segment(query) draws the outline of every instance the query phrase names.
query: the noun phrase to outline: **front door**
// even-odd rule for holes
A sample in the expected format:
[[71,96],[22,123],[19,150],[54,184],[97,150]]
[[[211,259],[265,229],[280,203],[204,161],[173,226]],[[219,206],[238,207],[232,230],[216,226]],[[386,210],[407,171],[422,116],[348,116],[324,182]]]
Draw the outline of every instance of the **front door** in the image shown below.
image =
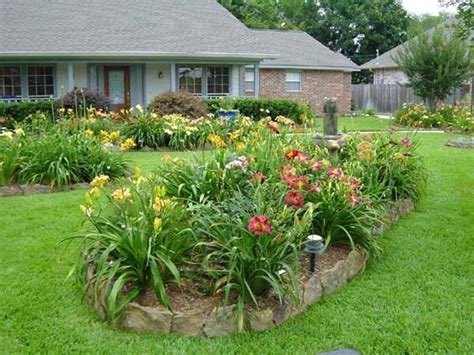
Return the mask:
[[104,87],[105,95],[109,97],[112,107],[110,108],[114,111],[118,111],[122,109],[128,109],[130,106],[130,88],[129,71],[129,67],[109,66],[111,67],[104,67]]

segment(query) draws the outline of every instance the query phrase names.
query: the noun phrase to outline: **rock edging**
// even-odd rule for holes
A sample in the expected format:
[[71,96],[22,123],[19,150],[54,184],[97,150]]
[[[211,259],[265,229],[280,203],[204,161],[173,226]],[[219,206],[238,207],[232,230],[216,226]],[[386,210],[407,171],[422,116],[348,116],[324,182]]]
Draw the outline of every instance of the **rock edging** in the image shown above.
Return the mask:
[[[198,309],[182,312],[173,312],[161,306],[155,307],[149,307],[133,302],[126,306],[123,316],[118,324],[123,329],[148,331],[160,334],[168,334],[173,333],[191,336],[199,336],[212,337],[232,335],[238,332],[238,324],[234,313],[235,305],[214,308],[210,313],[204,314]],[[337,262],[335,266],[330,269],[314,274],[300,282],[299,289],[301,297],[299,306],[287,303],[260,309],[246,310],[244,316],[248,329],[255,331],[263,331],[278,325],[297,315],[301,314],[308,306],[317,302],[326,296],[330,295],[353,279],[357,274],[364,270],[368,255],[367,251],[355,249],[348,254],[346,258]],[[387,211],[391,225],[415,208],[414,203],[410,200],[401,200],[389,206]],[[94,274],[94,270],[91,264],[86,276],[89,286]],[[102,317],[101,305],[94,302],[89,292],[89,302],[97,307]]]
[[48,185],[37,184],[31,185],[16,185],[0,186],[0,196],[11,196],[30,195],[50,193],[66,191],[75,190],[88,189],[91,185],[88,183],[76,183],[62,190],[52,186]]

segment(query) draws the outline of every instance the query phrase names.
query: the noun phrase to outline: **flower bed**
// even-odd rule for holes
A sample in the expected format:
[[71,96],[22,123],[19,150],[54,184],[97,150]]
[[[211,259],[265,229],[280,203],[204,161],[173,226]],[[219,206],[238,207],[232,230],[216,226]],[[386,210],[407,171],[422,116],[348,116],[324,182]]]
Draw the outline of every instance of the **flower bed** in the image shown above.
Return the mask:
[[[128,182],[109,192],[106,187],[107,181],[99,179],[92,190],[86,194],[82,209],[87,219],[84,229],[76,236],[84,241],[84,256],[80,262],[81,280],[86,280],[92,302],[97,305],[107,321],[120,325],[133,303],[138,303],[151,292],[155,303],[167,309],[166,325],[173,323],[174,313],[185,309],[176,304],[180,292],[193,294],[196,299],[214,299],[212,310],[223,306],[231,310],[239,331],[249,327],[248,309],[266,309],[269,301],[273,308],[287,307],[298,309],[304,302],[305,288],[300,285],[306,266],[304,248],[308,235],[323,235],[328,256],[335,247],[345,246],[347,253],[359,251],[377,257],[381,249],[379,232],[391,222],[387,210],[405,199],[416,201],[422,194],[425,177],[423,165],[416,152],[417,144],[413,139],[392,134],[368,135],[346,135],[338,156],[334,156],[328,149],[314,146],[311,137],[290,136],[283,125],[263,119],[244,135],[237,133],[227,137],[212,135],[209,140],[216,148],[209,159],[190,162],[171,158],[151,176],[142,176],[139,170]],[[143,309],[134,310],[143,321]],[[344,283],[348,278],[345,270],[342,278]]]

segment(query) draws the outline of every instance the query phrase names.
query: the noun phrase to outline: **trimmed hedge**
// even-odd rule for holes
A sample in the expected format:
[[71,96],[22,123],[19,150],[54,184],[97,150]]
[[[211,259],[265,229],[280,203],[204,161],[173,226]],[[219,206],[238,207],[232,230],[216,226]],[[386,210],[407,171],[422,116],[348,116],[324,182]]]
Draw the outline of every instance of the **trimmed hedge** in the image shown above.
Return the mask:
[[[270,116],[275,119],[278,116],[284,116],[293,119],[296,123],[301,123],[304,116],[306,120],[316,117],[308,105],[298,101],[281,99],[266,99],[244,98],[236,98],[234,102],[234,109],[239,110],[240,114],[251,117],[255,120],[259,120],[266,117]],[[210,112],[214,114],[220,110],[220,100],[216,99],[205,100]]]
[[0,103],[0,117],[6,119],[7,126],[8,125],[14,122],[20,122],[26,119],[30,114],[34,114],[40,112],[50,116],[57,110],[57,103],[53,100],[46,100],[42,101],[24,101],[16,103]]

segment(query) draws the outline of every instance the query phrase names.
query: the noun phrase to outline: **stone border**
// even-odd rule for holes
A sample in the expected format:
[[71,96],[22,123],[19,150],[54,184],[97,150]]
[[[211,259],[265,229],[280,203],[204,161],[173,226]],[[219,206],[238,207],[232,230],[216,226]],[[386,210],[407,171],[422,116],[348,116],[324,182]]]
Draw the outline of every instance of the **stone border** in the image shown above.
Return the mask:
[[[238,332],[238,323],[234,313],[235,305],[214,308],[209,314],[203,314],[200,309],[195,309],[184,312],[173,312],[161,306],[153,307],[143,306],[134,302],[127,305],[118,326],[124,329],[148,331],[159,334],[168,334],[173,333],[191,336],[199,336],[212,337],[232,335]],[[277,306],[273,308],[269,307],[256,310],[245,310],[244,319],[248,329],[254,331],[263,331],[278,325],[293,317],[302,313],[310,305],[333,293],[339,288],[345,285],[359,273],[364,270],[368,255],[367,251],[354,249],[348,254],[346,258],[337,262],[335,266],[320,273],[315,273],[300,283],[299,288],[301,297],[300,304],[296,306],[286,303]],[[388,227],[415,208],[415,204],[410,200],[405,199],[392,204],[387,207]],[[102,299],[97,304],[92,298],[92,288],[88,287],[88,301],[97,309],[100,316],[104,318]],[[89,286],[94,276],[95,269],[92,264],[87,268],[86,279]],[[382,233],[385,229],[380,230],[373,233]]]
[[90,183],[76,183],[64,189],[60,189],[47,185],[36,184],[32,185],[16,185],[0,186],[0,197],[5,196],[13,196],[30,195],[50,193],[59,192],[63,192],[73,190],[81,190],[90,188]]

